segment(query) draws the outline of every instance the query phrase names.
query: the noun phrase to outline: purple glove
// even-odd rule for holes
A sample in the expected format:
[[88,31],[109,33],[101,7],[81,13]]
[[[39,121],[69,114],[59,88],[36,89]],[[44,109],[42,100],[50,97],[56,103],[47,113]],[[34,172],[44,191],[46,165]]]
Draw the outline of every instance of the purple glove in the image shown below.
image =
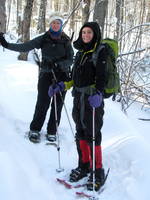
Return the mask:
[[89,96],[88,100],[90,105],[90,106],[95,108],[100,107],[103,100],[103,97],[101,92],[98,93],[94,95]]
[[48,92],[49,97],[52,97],[53,96],[57,93],[64,91],[65,87],[64,81],[63,83],[62,81],[54,85],[52,85],[50,86]]

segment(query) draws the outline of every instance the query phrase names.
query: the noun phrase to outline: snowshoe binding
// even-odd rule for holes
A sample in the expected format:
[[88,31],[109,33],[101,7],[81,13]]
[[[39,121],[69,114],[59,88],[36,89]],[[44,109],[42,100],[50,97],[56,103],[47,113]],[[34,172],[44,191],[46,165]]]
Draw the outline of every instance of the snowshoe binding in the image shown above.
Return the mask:
[[96,183],[93,183],[93,173],[92,171],[87,182],[87,190],[92,191],[93,191],[93,187],[95,191],[99,191],[101,187],[102,187],[105,182],[105,176],[104,169],[102,168],[98,169],[96,169],[95,172],[95,180],[94,182]]
[[90,170],[86,169],[80,167],[76,167],[78,168],[72,170],[70,174],[70,180],[69,178],[70,182],[76,182],[85,177],[86,177],[89,172],[89,171]]
[[31,142],[35,143],[39,143],[40,141],[40,133],[37,131],[29,131],[28,137]]
[[48,134],[46,135],[46,139],[50,142],[56,142],[56,135]]

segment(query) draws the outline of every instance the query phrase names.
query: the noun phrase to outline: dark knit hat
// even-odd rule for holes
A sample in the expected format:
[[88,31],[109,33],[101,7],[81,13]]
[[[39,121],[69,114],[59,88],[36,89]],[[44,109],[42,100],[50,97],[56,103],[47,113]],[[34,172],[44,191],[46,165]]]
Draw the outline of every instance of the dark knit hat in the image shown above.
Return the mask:
[[93,41],[94,45],[93,43],[93,47],[96,42],[100,42],[101,38],[101,33],[100,28],[97,22],[88,22],[84,24],[80,30],[78,39],[73,43],[75,49],[76,48],[78,50],[82,50],[84,45],[84,43],[82,39],[82,29],[85,27],[89,27],[93,30],[94,34]]

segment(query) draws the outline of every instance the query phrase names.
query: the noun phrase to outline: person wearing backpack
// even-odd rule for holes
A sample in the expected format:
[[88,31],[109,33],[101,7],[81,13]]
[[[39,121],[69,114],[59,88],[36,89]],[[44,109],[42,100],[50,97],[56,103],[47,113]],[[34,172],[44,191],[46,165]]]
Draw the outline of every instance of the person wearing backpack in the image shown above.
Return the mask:
[[[40,142],[40,132],[44,123],[48,109],[51,103],[50,115],[47,126],[47,132],[46,136],[47,140],[52,141],[50,142],[56,141],[56,129],[55,112],[54,99],[50,99],[48,95],[48,89],[52,82],[55,78],[59,81],[69,81],[70,79],[69,75],[70,67],[73,61],[73,50],[70,39],[62,30],[63,22],[63,18],[58,12],[51,14],[49,22],[50,26],[49,30],[45,33],[31,40],[24,43],[19,44],[9,43],[4,39],[3,33],[0,33],[0,42],[2,46],[10,50],[21,52],[27,52],[35,48],[37,49],[41,49],[42,58],[38,82],[38,92],[36,105],[34,114],[33,119],[30,125],[29,140],[33,142]],[[57,109],[57,122],[59,126],[63,104],[62,98],[64,99],[66,94],[66,90],[62,92],[62,97],[58,94],[56,95]]]
[[[107,52],[106,45],[101,43],[101,32],[98,23],[94,22],[86,22],[82,27],[79,33],[79,37],[73,44],[75,49],[79,50],[78,51],[75,57],[72,72],[72,80],[69,82],[61,82],[57,83],[55,89],[50,85],[49,92],[50,97],[56,93],[68,89],[73,86],[72,94],[74,98],[73,103],[73,107],[72,114],[76,127],[76,143],[78,155],[78,164],[77,168],[73,169],[70,174],[70,182],[76,182],[85,177],[90,173],[87,183],[87,190],[93,190],[93,184],[95,191],[98,191],[104,183],[105,178],[105,174],[104,169],[102,163],[102,146],[101,148],[102,135],[101,131],[103,124],[104,106],[104,102],[103,98],[106,75]],[[92,57],[93,54],[99,46],[101,44],[101,49],[97,57],[96,66],[94,63]],[[95,138],[93,138],[93,117],[95,118]],[[94,167],[93,164],[93,151],[95,151],[95,171],[93,172]],[[93,173],[95,173],[95,183],[93,180]],[[93,116],[93,110],[95,110],[95,115]],[[95,140],[95,147],[93,144],[93,140]]]

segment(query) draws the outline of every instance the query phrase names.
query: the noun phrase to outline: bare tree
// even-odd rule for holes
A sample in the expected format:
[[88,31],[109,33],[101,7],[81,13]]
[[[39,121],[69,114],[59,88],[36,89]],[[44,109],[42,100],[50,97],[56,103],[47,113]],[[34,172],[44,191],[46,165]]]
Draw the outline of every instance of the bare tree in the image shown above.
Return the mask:
[[90,13],[90,6],[91,0],[86,0],[82,1],[84,2],[82,10],[82,23],[85,24],[83,23],[88,22]]
[[77,31],[76,27],[80,21],[82,25],[81,19],[81,15],[78,14],[80,13],[79,9],[81,6],[82,0],[75,0],[77,1],[70,0],[70,5],[69,3],[70,9],[69,14],[67,14],[67,18],[63,26],[64,29],[66,25],[69,21],[69,33],[71,36],[71,38],[74,34],[75,28],[76,30],[76,34],[77,32]]
[[22,1],[18,0],[17,1],[17,21],[16,19],[17,23],[17,32],[19,36],[22,34],[22,18],[21,20],[22,12]]
[[69,0],[64,0],[63,7],[62,5],[63,12],[67,13],[69,8]]
[[[22,42],[25,42],[29,40],[30,38],[30,27],[31,19],[33,4],[34,0],[27,0],[26,3],[26,5],[24,11],[24,17],[22,23]],[[19,60],[27,60],[28,53],[21,53],[18,57]]]
[[146,22],[150,22],[150,0],[148,0],[147,3],[147,8],[148,10],[146,18]]
[[[72,12],[70,19],[70,28],[73,33],[75,29],[75,12],[76,11]],[[75,7],[76,7],[77,1],[71,0],[71,7],[73,11]]]
[[59,11],[59,0],[55,0],[54,3],[54,5],[55,11]]
[[116,0],[116,16],[117,20],[116,27],[116,34],[115,38],[118,39],[119,37],[120,32],[121,18],[121,4],[122,0]]
[[6,0],[0,0],[0,31],[5,32],[6,32],[6,7],[5,6]]
[[99,24],[101,28],[102,35],[103,37],[104,31],[105,20],[106,16],[108,7],[108,0],[96,0],[95,2],[94,13],[93,17],[93,21],[97,21],[98,25]]
[[[125,50],[129,49],[129,52],[119,54],[118,65],[120,73],[121,86],[122,96],[122,102],[121,100],[122,109],[126,112],[129,107],[134,103],[137,102],[141,103],[142,107],[149,107],[150,105],[150,73],[149,69],[150,61],[150,44],[148,43],[140,42],[140,39],[136,39],[143,37],[143,35],[147,42],[148,41],[149,35],[149,28],[150,24],[148,23],[144,23],[146,24],[141,24],[131,28],[123,34],[119,40],[124,40],[125,43],[124,48]],[[123,48],[122,51],[123,53]]]
[[45,32],[46,28],[45,24],[45,20],[46,10],[47,0],[41,0],[41,2],[39,12],[38,24],[37,29],[39,33],[41,33]]
[[6,32],[9,28],[10,18],[12,5],[12,0],[8,0],[7,3],[7,11],[8,9],[7,14],[7,19]]

